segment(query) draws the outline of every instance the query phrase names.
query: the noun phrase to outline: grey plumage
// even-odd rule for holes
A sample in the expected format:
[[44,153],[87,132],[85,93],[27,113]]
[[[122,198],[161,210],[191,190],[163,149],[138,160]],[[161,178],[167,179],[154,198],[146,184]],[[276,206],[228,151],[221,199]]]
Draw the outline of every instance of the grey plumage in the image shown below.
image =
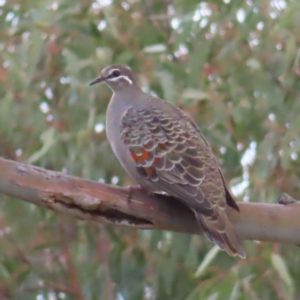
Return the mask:
[[245,257],[245,252],[225,211],[227,205],[238,211],[238,207],[226,187],[220,168],[210,147],[200,130],[192,119],[178,108],[156,97],[146,94],[140,89],[132,72],[129,68],[121,65],[111,65],[102,70],[101,75],[90,84],[104,82],[112,89],[113,93],[107,112],[106,129],[108,139],[115,154],[129,175],[146,190],[154,192],[159,192],[163,191],[173,196],[187,205],[193,210],[200,226],[206,236],[229,254]]

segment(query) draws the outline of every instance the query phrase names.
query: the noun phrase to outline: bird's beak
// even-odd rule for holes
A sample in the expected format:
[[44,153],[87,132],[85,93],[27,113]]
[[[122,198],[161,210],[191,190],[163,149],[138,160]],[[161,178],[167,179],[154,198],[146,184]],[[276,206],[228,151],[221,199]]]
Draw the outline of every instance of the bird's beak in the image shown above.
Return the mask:
[[97,78],[92,81],[89,85],[90,86],[103,82],[106,78],[102,78],[101,76]]

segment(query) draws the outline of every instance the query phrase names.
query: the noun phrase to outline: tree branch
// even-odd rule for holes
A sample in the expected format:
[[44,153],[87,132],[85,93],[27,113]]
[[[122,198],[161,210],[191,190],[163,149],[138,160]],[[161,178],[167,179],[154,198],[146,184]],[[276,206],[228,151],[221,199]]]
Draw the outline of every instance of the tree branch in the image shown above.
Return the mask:
[[[127,226],[131,226],[140,229],[166,230],[177,231],[194,234],[202,234],[193,213],[183,204],[171,197],[162,195],[150,195],[141,189],[122,188],[72,177],[45,169],[0,158],[0,193],[16,197],[22,200],[59,212],[66,213],[83,220]],[[239,237],[243,239],[287,243],[300,244],[300,203],[291,201],[289,197],[289,201],[281,201],[281,204],[247,203],[239,202],[240,214],[229,207],[227,211]]]

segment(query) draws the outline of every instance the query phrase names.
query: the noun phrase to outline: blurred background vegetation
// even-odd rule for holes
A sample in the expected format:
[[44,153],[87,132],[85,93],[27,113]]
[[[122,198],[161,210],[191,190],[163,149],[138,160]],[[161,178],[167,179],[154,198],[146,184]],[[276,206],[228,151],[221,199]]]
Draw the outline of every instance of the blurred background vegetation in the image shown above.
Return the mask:
[[[0,0],[0,156],[92,180],[121,185],[132,184],[112,153],[105,136],[105,111],[112,92],[104,86],[88,87],[89,82],[97,76],[103,66],[113,63],[126,64],[139,74],[140,83],[145,90],[177,105],[192,115],[204,132],[220,161],[226,177],[235,196],[244,201],[275,202],[282,191],[299,198],[300,98],[299,84],[300,66],[300,1],[294,0],[212,0],[207,2],[158,0],[96,0],[56,0]],[[232,259],[201,237],[167,232],[138,231],[130,229],[82,222],[0,194],[0,299],[107,299],[111,300],[146,299],[188,299],[300,299],[300,251],[297,247],[245,241],[248,260]]]

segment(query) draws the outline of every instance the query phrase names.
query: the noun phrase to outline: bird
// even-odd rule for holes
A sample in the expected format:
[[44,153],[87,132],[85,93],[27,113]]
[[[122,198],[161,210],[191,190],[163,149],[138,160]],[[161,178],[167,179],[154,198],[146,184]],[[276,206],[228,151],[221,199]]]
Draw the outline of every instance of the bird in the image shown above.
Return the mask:
[[155,96],[145,93],[140,87],[136,77],[131,69],[124,65],[113,64],[102,69],[99,76],[91,82],[90,86],[100,83],[104,83],[113,91],[106,113],[106,132],[107,138],[115,155],[129,175],[146,191],[152,193],[164,193],[184,203],[193,211],[200,229],[208,239],[216,244],[231,256],[246,257],[245,251],[226,212],[228,206],[239,212],[239,208],[226,186],[219,164],[209,144],[193,119],[181,109]]

